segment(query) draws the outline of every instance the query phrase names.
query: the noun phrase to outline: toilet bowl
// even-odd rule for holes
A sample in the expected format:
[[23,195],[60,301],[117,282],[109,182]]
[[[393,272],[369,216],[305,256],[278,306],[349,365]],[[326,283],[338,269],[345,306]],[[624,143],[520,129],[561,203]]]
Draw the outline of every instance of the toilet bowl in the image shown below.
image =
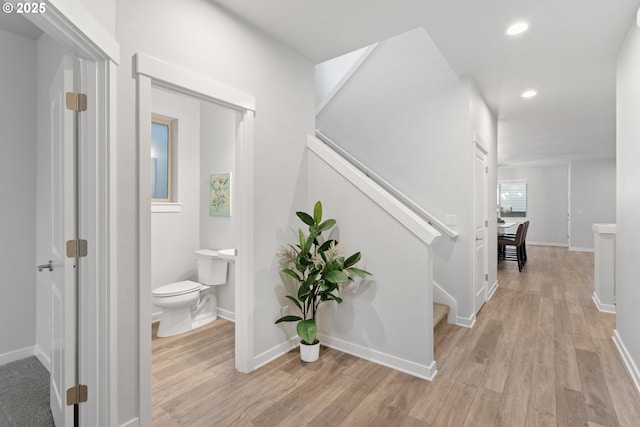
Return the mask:
[[212,287],[226,284],[227,280],[228,263],[232,261],[235,255],[235,250],[231,249],[218,251],[204,249],[195,252],[198,266],[198,282],[188,280],[164,285],[152,291],[152,300],[153,304],[163,309],[157,334],[158,337],[169,337],[190,331],[212,322],[217,318],[217,299]]

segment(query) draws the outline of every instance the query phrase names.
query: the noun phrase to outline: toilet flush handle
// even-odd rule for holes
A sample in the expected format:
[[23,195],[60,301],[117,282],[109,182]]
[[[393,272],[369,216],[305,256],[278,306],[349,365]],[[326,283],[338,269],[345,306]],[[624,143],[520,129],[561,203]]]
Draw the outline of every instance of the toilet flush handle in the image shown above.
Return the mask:
[[46,264],[40,265],[37,266],[37,270],[38,272],[42,272],[43,270],[48,269],[49,271],[53,271],[53,262],[52,260],[48,260],[50,261]]

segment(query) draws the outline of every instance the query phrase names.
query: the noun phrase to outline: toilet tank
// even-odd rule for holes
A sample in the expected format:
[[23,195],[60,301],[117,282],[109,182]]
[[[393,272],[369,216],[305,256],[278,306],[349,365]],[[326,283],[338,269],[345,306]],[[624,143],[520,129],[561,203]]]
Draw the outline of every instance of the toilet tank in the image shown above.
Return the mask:
[[198,282],[207,285],[221,285],[227,282],[228,261],[218,255],[217,251],[206,249],[195,251],[196,256],[198,273]]

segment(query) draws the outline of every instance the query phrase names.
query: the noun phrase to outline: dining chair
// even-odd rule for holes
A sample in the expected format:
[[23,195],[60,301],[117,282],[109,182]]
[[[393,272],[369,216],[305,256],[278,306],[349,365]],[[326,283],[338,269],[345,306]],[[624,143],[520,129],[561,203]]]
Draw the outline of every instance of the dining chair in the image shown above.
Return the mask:
[[498,236],[498,261],[505,260],[517,261],[519,270],[521,272],[525,262],[523,254],[523,245],[526,227],[525,223],[520,223],[514,237],[504,236]]

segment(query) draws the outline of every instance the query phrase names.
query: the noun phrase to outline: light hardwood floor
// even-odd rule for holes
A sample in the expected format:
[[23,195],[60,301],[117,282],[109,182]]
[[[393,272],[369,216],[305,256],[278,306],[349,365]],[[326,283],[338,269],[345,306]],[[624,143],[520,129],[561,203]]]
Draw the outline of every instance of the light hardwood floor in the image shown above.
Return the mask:
[[593,288],[593,254],[567,251],[563,248],[529,246],[527,266],[519,273],[515,262],[503,262],[498,266],[499,287],[492,299],[483,307],[472,330],[447,324],[437,334],[436,359],[439,371],[432,383],[323,347],[320,361],[310,364],[301,363],[295,350],[249,375],[237,373],[233,366],[234,324],[224,320],[180,337],[153,339],[153,426],[429,426],[640,426],[640,397],[634,388],[611,338],[615,322],[614,315],[598,313],[591,299]]

